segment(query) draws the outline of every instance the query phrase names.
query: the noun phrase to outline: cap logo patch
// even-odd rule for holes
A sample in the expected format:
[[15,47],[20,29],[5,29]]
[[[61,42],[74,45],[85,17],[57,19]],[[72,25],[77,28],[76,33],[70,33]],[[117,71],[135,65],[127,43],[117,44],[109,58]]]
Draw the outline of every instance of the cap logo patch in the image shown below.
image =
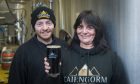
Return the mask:
[[48,12],[43,10],[41,13],[39,13],[37,17],[38,17],[38,19],[42,18],[46,18],[49,19],[50,17],[51,16],[47,13]]

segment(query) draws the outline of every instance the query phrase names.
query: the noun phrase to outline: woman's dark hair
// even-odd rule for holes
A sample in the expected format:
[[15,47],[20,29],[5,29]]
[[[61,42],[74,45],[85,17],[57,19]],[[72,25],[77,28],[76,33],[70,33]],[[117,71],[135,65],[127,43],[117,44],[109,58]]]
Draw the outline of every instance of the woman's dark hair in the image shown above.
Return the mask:
[[93,44],[95,47],[99,45],[100,43],[104,45],[104,46],[108,46],[106,44],[106,42],[104,38],[103,31],[102,27],[103,27],[100,19],[98,15],[97,17],[97,14],[93,13],[91,10],[87,10],[82,12],[81,12],[79,16],[77,18],[74,25],[75,33],[74,31],[74,36],[72,42],[73,43],[81,44],[80,43],[80,41],[77,35],[76,30],[77,28],[82,22],[83,21],[88,24],[93,26],[95,29],[96,33],[95,37],[93,41]]

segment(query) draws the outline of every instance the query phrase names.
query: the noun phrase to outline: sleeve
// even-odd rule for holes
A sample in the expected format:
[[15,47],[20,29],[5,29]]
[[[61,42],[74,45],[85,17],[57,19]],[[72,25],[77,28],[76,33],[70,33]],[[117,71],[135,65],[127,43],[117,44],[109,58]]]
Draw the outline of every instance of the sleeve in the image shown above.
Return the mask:
[[111,84],[129,84],[128,81],[128,77],[126,73],[124,65],[119,57],[115,54],[113,56],[113,66],[112,64],[113,70],[113,76],[112,74]]
[[25,64],[26,66],[25,58],[25,54],[23,50],[24,49],[18,49],[15,54],[14,58],[13,58],[9,73],[9,75],[8,84],[27,84],[27,74],[26,68]]

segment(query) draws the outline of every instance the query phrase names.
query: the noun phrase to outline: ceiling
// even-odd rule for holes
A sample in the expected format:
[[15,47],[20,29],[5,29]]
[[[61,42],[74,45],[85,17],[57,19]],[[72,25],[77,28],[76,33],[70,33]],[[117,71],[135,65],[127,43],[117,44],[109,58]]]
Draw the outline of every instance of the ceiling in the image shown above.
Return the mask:
[[34,3],[41,2],[46,3],[50,1],[54,1],[52,0],[0,0],[0,25],[3,24],[13,24],[15,20],[16,16],[15,18],[16,15],[14,15],[15,13],[15,11],[23,9],[26,7],[26,3],[29,3],[27,2],[32,1],[32,3]]
[[[16,15],[14,15],[13,10],[17,9],[21,9],[24,4],[29,1],[31,0],[0,0],[0,25],[3,24],[13,24],[14,23],[16,19]],[[19,5],[22,4],[22,6]]]

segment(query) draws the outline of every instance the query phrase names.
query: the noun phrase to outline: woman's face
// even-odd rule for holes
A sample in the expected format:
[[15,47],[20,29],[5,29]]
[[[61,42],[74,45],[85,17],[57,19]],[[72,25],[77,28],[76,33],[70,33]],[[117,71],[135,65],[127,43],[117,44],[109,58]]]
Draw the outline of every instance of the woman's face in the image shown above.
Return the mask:
[[93,40],[94,40],[96,34],[95,29],[92,25],[86,24],[83,20],[82,23],[77,27],[76,32],[80,41],[80,44],[88,45],[92,45],[91,44],[93,45]]
[[49,40],[52,36],[53,31],[54,29],[54,25],[51,20],[47,19],[40,19],[39,21],[38,19],[35,25],[35,31],[37,35],[38,36],[42,39],[45,40]]

